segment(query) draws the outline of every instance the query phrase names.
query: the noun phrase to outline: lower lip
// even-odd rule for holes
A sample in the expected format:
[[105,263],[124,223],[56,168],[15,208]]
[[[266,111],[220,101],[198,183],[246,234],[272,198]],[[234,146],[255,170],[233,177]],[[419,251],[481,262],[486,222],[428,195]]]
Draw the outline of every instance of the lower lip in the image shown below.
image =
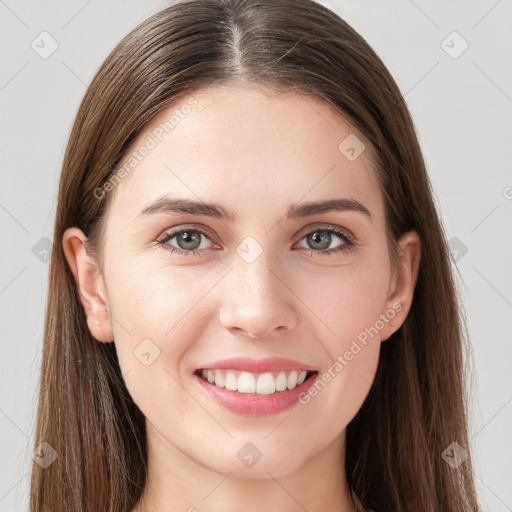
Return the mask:
[[269,395],[260,395],[253,393],[241,393],[216,386],[194,374],[193,377],[198,381],[201,386],[215,402],[235,413],[256,416],[265,416],[279,413],[295,405],[299,400],[299,395],[306,392],[313,384],[319,375],[318,371],[303,382],[303,383],[290,390],[286,390]]

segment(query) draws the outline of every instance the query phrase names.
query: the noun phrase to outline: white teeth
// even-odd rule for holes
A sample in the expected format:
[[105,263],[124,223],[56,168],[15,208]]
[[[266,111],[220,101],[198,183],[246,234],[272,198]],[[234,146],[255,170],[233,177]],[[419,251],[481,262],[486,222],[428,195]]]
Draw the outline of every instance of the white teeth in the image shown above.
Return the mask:
[[224,387],[228,390],[243,393],[254,393],[264,395],[268,395],[288,389],[290,390],[301,384],[305,381],[307,375],[307,371],[290,370],[277,372],[267,372],[260,374],[255,374],[243,371],[207,369],[209,370],[202,370],[202,375],[205,380],[219,387]]
[[276,382],[274,378],[271,373],[263,373],[258,377],[257,382],[256,392],[259,394],[273,394],[276,390]]
[[238,382],[238,391],[241,393],[255,393],[256,388],[256,384],[255,377],[250,373],[246,372],[242,372],[239,377]]
[[224,387],[225,384],[224,379],[225,381],[224,377],[221,372],[215,372],[215,385],[219,387]]
[[288,389],[292,389],[296,387],[297,385],[297,378],[298,372],[294,370],[289,374],[287,381],[287,387]]
[[301,371],[298,375],[297,384],[299,385],[303,383],[306,378],[307,372],[305,371]]
[[237,391],[238,387],[238,380],[234,373],[229,371],[226,373],[225,382],[225,388],[232,391]]
[[276,391],[282,391],[286,390],[287,386],[287,378],[285,372],[280,372],[276,380],[275,387]]

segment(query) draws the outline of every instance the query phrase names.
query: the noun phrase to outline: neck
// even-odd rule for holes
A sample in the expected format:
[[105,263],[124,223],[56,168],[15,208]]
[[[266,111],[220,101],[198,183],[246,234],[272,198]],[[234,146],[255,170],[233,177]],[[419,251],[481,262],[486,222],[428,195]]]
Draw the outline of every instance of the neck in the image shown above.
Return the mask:
[[[278,470],[269,471],[251,472],[235,476],[233,471],[223,474],[213,470],[205,465],[203,461],[193,460],[149,427],[147,431],[148,439],[148,471],[146,485],[141,499],[132,512],[174,512],[178,511],[197,512],[234,512],[242,510],[249,512],[273,511],[286,512],[295,512],[300,509],[310,512],[323,512],[327,510],[335,510],[341,512],[354,512],[356,507],[346,480],[344,465],[344,453],[345,431],[321,452],[310,458],[304,457],[303,463],[287,474],[278,474]],[[257,463],[252,469],[257,469]],[[297,454],[291,456],[299,458]]]

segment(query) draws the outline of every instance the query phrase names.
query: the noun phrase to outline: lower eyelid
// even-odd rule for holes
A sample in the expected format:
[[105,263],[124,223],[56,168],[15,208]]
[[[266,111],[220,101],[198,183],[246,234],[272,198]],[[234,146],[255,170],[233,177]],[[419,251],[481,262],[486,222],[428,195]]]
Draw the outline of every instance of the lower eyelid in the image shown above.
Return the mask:
[[177,250],[175,251],[190,252],[191,254],[194,252],[207,250],[205,249],[183,249],[169,244],[169,242],[185,231],[192,231],[197,233],[204,238],[213,244],[216,245],[207,233],[205,233],[197,229],[184,229],[165,234],[160,240],[157,240],[159,244],[165,245],[169,245],[171,248]]
[[[333,236],[338,238],[341,243],[337,246],[333,248],[329,249],[314,249],[307,247],[300,247],[303,249],[319,254],[327,254],[331,255],[336,252],[350,249],[355,247],[355,242],[350,238],[347,235],[328,230],[318,230],[319,231],[328,231]],[[299,245],[309,234],[309,233],[298,239],[300,240],[293,245]]]
[[[349,248],[356,245],[354,239],[349,235],[329,227],[317,227],[303,234],[294,245],[294,246],[300,243],[305,238],[312,233],[324,231],[328,232],[332,235],[338,237],[343,243],[342,245],[336,248],[328,250],[317,250],[304,247],[303,249],[316,252],[317,253],[332,253],[343,249],[344,247]],[[165,246],[167,245],[176,252],[187,253],[194,255],[196,255],[208,249],[184,249],[170,245],[169,241],[173,239],[178,235],[186,231],[193,231],[199,234],[210,242],[213,246],[218,247],[209,234],[197,228],[184,228],[163,235],[161,239],[156,241]]]

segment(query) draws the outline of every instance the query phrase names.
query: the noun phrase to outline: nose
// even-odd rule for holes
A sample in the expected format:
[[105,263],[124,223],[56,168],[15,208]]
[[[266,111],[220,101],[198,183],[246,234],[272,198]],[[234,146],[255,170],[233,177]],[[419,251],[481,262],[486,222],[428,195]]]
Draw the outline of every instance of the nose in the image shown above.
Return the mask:
[[222,290],[222,305],[220,309],[220,322],[222,326],[236,335],[243,335],[253,339],[265,339],[271,336],[274,332],[289,331],[293,330],[298,322],[297,299],[291,289],[293,288],[283,271],[266,257],[264,252],[256,261],[249,263],[240,258],[235,258],[234,266],[225,278]]

